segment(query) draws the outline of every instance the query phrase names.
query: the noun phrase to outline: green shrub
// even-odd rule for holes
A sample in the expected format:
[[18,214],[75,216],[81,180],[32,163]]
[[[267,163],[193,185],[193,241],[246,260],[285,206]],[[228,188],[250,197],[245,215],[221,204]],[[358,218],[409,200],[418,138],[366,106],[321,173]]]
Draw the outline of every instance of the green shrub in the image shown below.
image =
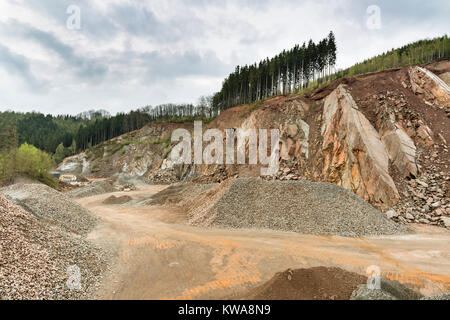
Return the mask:
[[25,143],[15,150],[9,150],[0,154],[0,181],[11,179],[17,174],[20,175],[25,175],[42,182],[54,188],[58,187],[55,179],[47,172],[53,167],[54,163],[51,156],[31,145]]
[[53,165],[53,162],[50,156],[46,153],[42,151],[31,145],[24,143],[19,148],[16,155],[16,172],[28,174],[30,176],[36,178],[40,178],[46,175]]

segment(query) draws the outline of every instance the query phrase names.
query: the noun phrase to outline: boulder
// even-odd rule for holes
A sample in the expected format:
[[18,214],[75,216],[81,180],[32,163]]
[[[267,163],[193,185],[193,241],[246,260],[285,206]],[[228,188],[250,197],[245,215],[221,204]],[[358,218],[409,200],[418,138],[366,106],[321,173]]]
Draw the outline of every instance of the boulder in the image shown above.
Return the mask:
[[445,227],[450,228],[450,217],[441,217],[441,221],[444,223]]
[[398,216],[398,215],[395,210],[390,210],[385,213],[387,217],[387,218],[391,219]]
[[387,130],[382,137],[382,141],[388,153],[393,165],[396,166],[399,171],[405,178],[410,176],[417,177],[418,175],[418,169],[416,163],[416,146],[412,140],[399,124],[395,124],[391,130]]

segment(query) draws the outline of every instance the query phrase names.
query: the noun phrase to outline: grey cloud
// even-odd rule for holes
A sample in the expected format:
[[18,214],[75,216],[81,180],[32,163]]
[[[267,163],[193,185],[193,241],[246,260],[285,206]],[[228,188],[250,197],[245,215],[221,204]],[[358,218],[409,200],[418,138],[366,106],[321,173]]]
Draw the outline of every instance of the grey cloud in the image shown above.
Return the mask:
[[93,36],[100,40],[106,41],[117,36],[120,31],[130,35],[153,39],[159,42],[171,42],[186,38],[187,32],[198,35],[202,32],[201,25],[201,21],[193,17],[180,17],[175,21],[162,22],[156,17],[154,13],[143,7],[141,1],[134,1],[121,4],[111,4],[106,15],[97,11],[90,1],[82,0],[63,0],[45,1],[23,0],[26,5],[58,21],[61,25],[65,25],[68,16],[66,12],[68,6],[73,5],[79,6],[81,11],[81,32],[89,36]]
[[[227,65],[218,58],[215,53],[210,51],[202,54],[194,50],[189,50],[185,52],[171,52],[155,50],[143,53],[138,53],[130,51],[120,52],[116,52],[110,62],[115,65],[127,65],[144,71],[143,83],[153,83],[158,81],[176,78],[192,77],[220,77],[231,70],[231,66]],[[127,70],[123,70],[121,73],[116,75],[118,79],[130,77]],[[135,74],[131,73],[131,76],[136,76]]]
[[[26,25],[19,23],[0,23],[0,33],[2,28],[8,40],[15,37],[39,44],[49,53],[54,53],[65,62],[56,68],[57,72],[67,72],[75,77],[60,77],[56,74],[44,74],[50,82],[63,81],[57,86],[68,90],[50,90],[48,96],[32,94],[30,90],[14,94],[14,101],[28,106],[30,102],[78,110],[80,103],[96,105],[113,102],[118,111],[123,104],[155,104],[172,101],[195,101],[196,95],[207,94],[220,89],[220,80],[232,72],[235,66],[254,62],[312,38],[316,40],[326,35],[330,29],[335,31],[338,42],[338,67],[345,67],[383,51],[428,36],[442,35],[449,30],[449,0],[436,0],[425,2],[417,0],[248,0],[170,0],[171,10],[165,13],[164,18],[144,7],[142,0],[110,1],[104,13],[95,6],[103,0],[3,0],[31,10],[43,17],[42,24]],[[10,73],[21,76],[35,92],[46,88],[46,83],[36,78],[32,71],[45,70],[45,66],[14,53],[12,49],[0,47],[0,65]],[[56,23],[65,28],[67,16],[66,10],[69,5],[78,5],[81,10],[81,30],[77,30],[90,47],[79,48],[50,32],[38,29]],[[365,28],[367,6],[375,4],[381,7],[383,29],[375,31]],[[5,14],[24,22],[27,16],[20,16],[21,10],[12,10]],[[317,8],[325,8],[324,20]],[[286,10],[291,10],[291,18],[285,19]],[[305,8],[315,8],[315,12],[303,12]],[[8,78],[5,82],[14,84],[15,78]],[[143,48],[153,48],[148,52],[142,53]],[[85,81],[95,85],[83,86]],[[295,19],[295,11],[302,19]],[[94,57],[85,52],[96,52]],[[328,8],[336,8],[332,13]]]
[[78,31],[97,38],[107,40],[116,36],[119,31],[117,26],[109,15],[104,15],[97,11],[92,4],[92,1],[84,0],[49,0],[45,1],[27,0],[20,1],[26,6],[43,14],[53,19],[63,26],[65,26],[68,17],[67,8],[71,5],[75,5],[79,7],[81,11],[81,30]]
[[128,34],[141,37],[148,37],[153,38],[159,41],[170,42],[179,40],[183,37],[183,33],[177,28],[175,24],[165,24],[159,21],[154,14],[154,13],[144,8],[140,8],[134,5],[128,4],[123,5],[116,5],[111,11],[111,16],[113,20],[119,28]]
[[15,34],[26,39],[32,40],[36,42],[59,55],[66,65],[70,66],[74,71],[75,75],[80,78],[86,80],[93,80],[97,81],[102,79],[106,74],[108,69],[106,65],[102,62],[92,58],[84,57],[77,55],[72,47],[64,43],[51,33],[46,32],[25,24],[20,23],[16,21],[12,20],[7,24],[0,24],[0,29],[9,33],[10,35]]
[[[430,22],[448,26],[450,12],[450,8],[448,4],[448,0],[437,0],[431,1],[413,0],[403,1],[381,0],[350,0],[337,10],[339,15],[356,18],[362,25],[367,17],[366,9],[371,5],[376,5],[380,7],[383,26],[391,32],[398,31],[393,28],[414,24],[420,24],[424,22]],[[442,30],[442,34],[448,31]]]
[[36,93],[42,93],[46,91],[48,83],[46,81],[38,79],[32,72],[30,68],[30,64],[26,58],[18,54],[14,53],[7,47],[1,44],[0,45],[0,66],[4,68],[6,71],[19,76],[24,80],[32,91]]
[[223,74],[228,66],[221,62],[212,51],[202,55],[192,50],[178,54],[170,54],[155,51],[150,53],[143,54],[141,58],[147,66],[148,72],[151,77],[158,77],[158,75],[164,75],[164,77],[196,76],[218,76]]

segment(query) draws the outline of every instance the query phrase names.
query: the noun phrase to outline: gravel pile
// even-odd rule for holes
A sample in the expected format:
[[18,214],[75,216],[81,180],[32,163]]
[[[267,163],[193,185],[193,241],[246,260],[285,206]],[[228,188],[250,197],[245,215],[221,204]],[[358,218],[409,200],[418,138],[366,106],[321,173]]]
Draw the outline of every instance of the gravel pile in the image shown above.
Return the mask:
[[189,221],[192,225],[234,228],[246,228],[267,229],[296,232],[304,234],[315,234],[349,236],[353,237],[371,235],[397,234],[406,232],[406,227],[390,220],[366,202],[351,192],[333,184],[325,183],[313,183],[305,180],[297,181],[266,181],[254,178],[228,180],[216,187],[210,189],[196,197],[191,204],[186,206],[188,211]]
[[[76,235],[67,233],[58,227],[50,225],[0,195],[0,233],[1,237],[0,246],[0,299],[88,299],[98,286],[103,273],[107,269],[108,254],[87,241]],[[81,275],[80,288],[71,289],[66,285],[69,279],[68,268],[74,265],[78,266]]]
[[104,180],[100,180],[102,181],[96,181],[89,184],[80,188],[67,193],[68,196],[72,198],[81,198],[93,196],[117,191],[113,184],[111,182]]
[[34,215],[39,219],[50,223],[62,228],[66,231],[75,233],[79,235],[85,235],[91,231],[98,221],[89,211],[73,201],[68,197],[61,193],[43,184],[17,184],[0,189],[0,194],[4,195],[15,203]]
[[149,205],[168,206],[184,206],[188,202],[199,195],[203,192],[212,188],[215,184],[196,184],[189,182],[184,183],[177,183],[170,186],[154,195],[153,195],[151,199],[146,201],[145,204]]
[[436,295],[425,297],[420,300],[450,300],[450,292],[446,292],[448,293],[444,293]]
[[[415,223],[440,226],[445,227],[450,229],[450,192],[446,185],[450,185],[450,175],[444,172],[434,173],[423,172],[420,179],[411,179],[404,184],[403,198],[401,203],[386,213],[388,217],[400,222],[407,223]],[[435,162],[437,155],[436,151],[427,156]],[[424,170],[432,171],[433,166],[424,168]]]
[[423,296],[423,295],[415,291],[408,288],[399,282],[382,277],[380,279],[380,289],[367,288],[367,284],[363,284],[359,285],[355,291],[351,294],[350,300],[420,300]]

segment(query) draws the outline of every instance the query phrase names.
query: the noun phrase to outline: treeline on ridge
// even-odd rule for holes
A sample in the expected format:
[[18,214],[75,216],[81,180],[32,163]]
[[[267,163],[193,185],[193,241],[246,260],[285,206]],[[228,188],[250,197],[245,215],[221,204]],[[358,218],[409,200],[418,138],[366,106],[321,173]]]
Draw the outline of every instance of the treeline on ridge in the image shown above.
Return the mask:
[[414,42],[397,49],[393,49],[387,52],[366,60],[360,63],[358,63],[347,69],[338,71],[333,75],[332,79],[338,79],[344,77],[353,76],[373,72],[381,71],[387,69],[425,64],[443,60],[450,59],[450,41],[447,35],[446,35],[432,39],[427,39]]
[[236,105],[247,104],[270,97],[276,96],[282,94],[287,94],[306,87],[318,79],[324,79],[330,76],[336,63],[336,56],[337,48],[334,33],[330,32],[327,38],[320,41],[316,44],[311,40],[301,46],[297,45],[289,51],[285,50],[271,59],[267,58],[264,60],[249,66],[237,66],[234,72],[232,73],[224,80],[221,91],[217,92],[213,98],[213,109],[223,110]]
[[106,110],[93,110],[79,114],[75,116],[67,115],[52,116],[36,112],[23,113],[10,111],[0,112],[0,151],[8,150],[19,146],[26,142],[46,152],[54,155],[54,159],[57,163],[66,157],[118,136],[141,128],[148,123],[158,121],[181,122],[188,122],[198,119],[208,119],[215,116],[210,104],[211,98],[207,97],[200,97],[198,105],[186,104],[166,104],[153,107],[149,106],[128,112],[111,116]]
[[312,41],[283,52],[272,58],[250,66],[239,67],[226,78],[220,91],[211,97],[201,97],[196,105],[190,104],[165,104],[153,107],[149,106],[126,113],[122,113],[112,116],[105,110],[89,111],[74,116],[68,115],[53,116],[34,112],[23,113],[10,111],[0,112],[0,152],[7,152],[11,148],[17,148],[22,144],[27,143],[53,155],[54,162],[58,162],[64,158],[115,137],[141,128],[148,123],[157,121],[178,122],[190,122],[197,119],[211,119],[218,115],[221,111],[240,104],[249,104],[282,94],[299,93],[305,88],[311,90],[318,86],[343,77],[379,71],[386,69],[421,64],[425,64],[450,58],[450,42],[447,35],[433,39],[421,40],[390,51],[356,64],[350,68],[334,72],[336,61],[336,45],[334,35],[331,31],[327,37],[316,44]]

